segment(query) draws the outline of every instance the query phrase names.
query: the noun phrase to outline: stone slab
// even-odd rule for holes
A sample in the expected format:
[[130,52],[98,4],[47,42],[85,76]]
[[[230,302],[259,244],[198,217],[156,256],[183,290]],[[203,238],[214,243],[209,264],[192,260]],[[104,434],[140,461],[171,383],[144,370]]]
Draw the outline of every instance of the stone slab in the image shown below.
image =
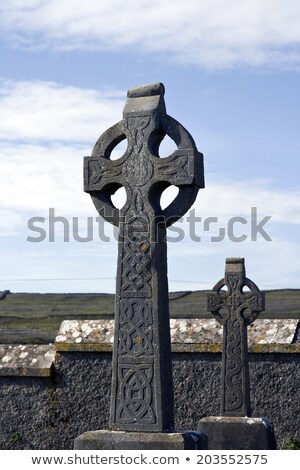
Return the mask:
[[207,417],[200,420],[198,430],[203,433],[208,437],[208,450],[272,450],[276,449],[276,443],[272,423],[268,418],[232,417]]
[[[109,351],[113,343],[114,327],[114,320],[64,320],[61,325],[55,340],[55,349],[59,351],[70,350],[94,350],[93,344],[97,350],[106,350],[104,345],[110,346]],[[222,326],[213,318],[211,319],[170,319],[171,337],[171,342],[173,346],[180,344],[185,345],[199,344],[204,345],[222,345]],[[258,345],[285,344],[291,344],[295,336],[298,320],[292,320],[278,319],[274,320],[266,319],[258,319],[248,327],[248,339],[249,351]],[[217,352],[221,351],[221,348],[217,348]],[[103,345],[102,349],[98,345]]]
[[37,376],[46,377],[51,375],[52,367],[55,357],[55,352],[52,344],[48,345],[0,345],[0,376]]
[[120,431],[99,430],[95,431],[86,432],[75,439],[74,444],[74,450],[188,450],[207,449],[207,438],[201,432],[176,432],[172,433],[150,432],[132,432]]

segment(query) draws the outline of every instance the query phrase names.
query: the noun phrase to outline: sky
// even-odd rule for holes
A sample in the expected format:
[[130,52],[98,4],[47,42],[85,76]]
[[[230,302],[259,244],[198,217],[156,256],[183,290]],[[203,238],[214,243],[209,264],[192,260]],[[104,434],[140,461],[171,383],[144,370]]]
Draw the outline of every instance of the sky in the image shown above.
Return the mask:
[[[9,289],[14,292],[114,292],[117,261],[117,232],[107,223],[101,224],[89,195],[83,192],[83,157],[90,155],[95,142],[106,129],[121,119],[128,87],[160,81],[166,88],[165,99],[168,114],[180,122],[192,135],[204,158],[206,188],[200,190],[191,211],[168,232],[168,271],[170,291],[210,289],[223,277],[226,257],[245,257],[246,274],[262,289],[299,288],[300,270],[300,244],[299,235],[300,213],[299,165],[300,145],[300,2],[295,0],[61,0],[0,0],[0,148],[1,170],[0,197],[0,290]],[[176,148],[174,143],[166,138],[161,145],[161,155],[166,156]],[[177,193],[173,186],[163,195],[162,204],[167,205]],[[124,201],[124,194],[120,190],[112,199],[118,208]],[[117,147],[112,158],[120,157],[125,148]]]

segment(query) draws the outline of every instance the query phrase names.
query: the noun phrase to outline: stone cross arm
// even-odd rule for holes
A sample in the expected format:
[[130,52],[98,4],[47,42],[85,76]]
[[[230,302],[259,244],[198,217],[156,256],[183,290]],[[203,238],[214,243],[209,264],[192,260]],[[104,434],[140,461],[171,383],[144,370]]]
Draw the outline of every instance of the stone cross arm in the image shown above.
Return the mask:
[[[134,162],[127,166],[126,171],[123,171],[123,165],[128,157],[128,150],[122,158],[116,160],[108,160],[101,156],[95,157],[85,157],[85,161],[86,183],[84,188],[86,192],[98,191],[102,191],[110,186],[118,187],[122,186],[130,188],[132,185],[131,177],[135,177],[137,186],[139,186],[149,178],[147,182],[149,187],[157,183],[164,182],[173,185],[189,185],[194,183],[195,177],[193,154],[191,150],[177,150],[171,155],[162,159],[154,155],[142,156],[140,165],[143,165],[143,169],[136,166]],[[145,161],[147,157],[149,161]]]

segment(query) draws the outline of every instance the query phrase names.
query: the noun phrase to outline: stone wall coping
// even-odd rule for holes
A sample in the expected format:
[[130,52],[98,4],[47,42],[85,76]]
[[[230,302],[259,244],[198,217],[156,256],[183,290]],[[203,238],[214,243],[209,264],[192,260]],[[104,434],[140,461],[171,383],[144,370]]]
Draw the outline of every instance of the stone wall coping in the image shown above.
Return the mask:
[[55,357],[55,351],[52,343],[48,345],[0,345],[0,376],[25,376],[50,377]]
[[[173,353],[222,353],[222,344],[218,343],[172,343],[171,348]],[[56,343],[55,348],[56,352],[60,353],[69,352],[112,352],[113,348],[111,344],[104,343],[100,344],[84,343],[79,344],[71,343]],[[272,344],[257,344],[249,347],[249,353],[274,353],[291,354],[293,353],[300,354],[300,344],[286,344],[274,343]]]
[[[81,320],[65,320],[61,324],[58,334],[55,340],[54,346],[57,351],[72,348],[72,350],[88,350],[95,345],[101,348],[105,345],[112,345],[114,336],[114,320],[91,320],[87,321]],[[205,344],[222,344],[222,326],[213,318],[211,319],[170,319],[171,337],[171,344],[193,345],[198,344],[202,346]],[[274,320],[266,319],[258,319],[248,327],[248,343],[250,348],[256,345],[283,344],[291,344],[296,334],[298,321],[294,319],[287,320],[279,319]],[[134,335],[141,335],[140,329],[138,333],[131,333],[131,340],[134,340]]]
[[[104,343],[82,343],[78,344],[74,343],[58,343],[54,346],[36,345],[0,345],[0,376],[20,376],[43,377],[50,377],[54,366],[56,354],[64,353],[83,352],[97,352],[112,353],[112,344]],[[222,344],[218,343],[202,343],[172,343],[172,353],[222,353]],[[261,353],[300,354],[300,344],[282,344],[275,343],[271,344],[259,344],[249,347],[249,353]],[[28,352],[28,358],[20,357],[21,353]]]
[[[47,377],[51,376],[57,353],[72,352],[98,352],[111,353],[113,345],[114,320],[92,320],[88,321],[66,320],[62,322],[54,344],[44,345],[0,345],[0,376],[24,376]],[[222,327],[213,319],[171,319],[171,337],[173,353],[222,353]],[[263,353],[300,354],[300,343],[293,344],[299,320],[261,320],[257,319],[248,329],[249,345],[249,353]]]

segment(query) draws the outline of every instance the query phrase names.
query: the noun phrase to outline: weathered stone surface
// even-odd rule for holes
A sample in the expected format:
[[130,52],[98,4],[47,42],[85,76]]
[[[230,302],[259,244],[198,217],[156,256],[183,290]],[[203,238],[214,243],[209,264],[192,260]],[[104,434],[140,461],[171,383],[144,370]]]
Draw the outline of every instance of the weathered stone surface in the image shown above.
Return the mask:
[[[54,363],[56,351],[75,352],[112,352],[112,345],[110,341],[106,342],[99,342],[94,339],[86,339],[79,343],[72,342],[71,338],[64,343],[57,343],[54,348],[53,345],[9,345],[0,345],[0,376],[7,376],[11,375],[18,376],[50,376],[52,367]],[[172,346],[172,352],[181,353],[220,353],[222,349],[221,343],[213,343],[205,342],[201,343],[191,342],[176,342]],[[266,354],[271,353],[296,354],[300,354],[300,344],[267,343],[263,344],[255,344],[248,349],[252,353],[261,353]],[[22,352],[29,352],[28,356],[22,356]],[[95,330],[96,337],[99,330]]]
[[51,368],[54,361],[55,353],[53,345],[49,345],[17,345],[19,346],[11,345],[0,345],[0,375],[33,376],[51,376]]
[[198,432],[155,433],[133,432],[99,430],[85,433],[75,439],[74,446],[74,450],[188,450],[207,449],[207,438],[202,433]]
[[273,423],[267,418],[230,417],[208,417],[201,420],[199,424],[199,428],[208,438],[208,450],[276,450],[276,442],[274,436]]
[[91,320],[87,321],[69,320],[64,320],[61,324],[58,334],[55,339],[55,348],[58,349],[61,345],[74,343],[78,345],[83,344],[87,344],[106,343],[113,344],[114,338],[114,320]]
[[[172,371],[169,320],[166,238],[166,228],[180,218],[191,206],[195,200],[199,188],[204,186],[203,157],[198,151],[192,138],[182,125],[166,114],[163,83],[155,83],[129,89],[123,113],[123,119],[101,135],[94,147],[91,157],[86,157],[84,164],[84,190],[90,194],[97,210],[103,218],[119,227],[118,257],[113,358],[110,428],[116,430],[139,431],[166,431],[174,428]],[[160,200],[163,191],[172,184],[180,188],[177,197],[165,210],[161,209]],[[165,159],[159,155],[159,147],[166,134],[176,143],[178,149]],[[110,197],[121,187],[125,188],[127,198],[123,207],[117,210]],[[127,139],[127,148],[123,156],[116,160],[111,160],[111,152],[121,141]]]
[[[76,352],[57,353],[52,377],[0,376],[0,449],[72,449],[75,438],[85,432],[100,429],[108,429],[109,415],[109,398],[111,383],[111,352]],[[300,421],[299,405],[300,397],[299,381],[300,371],[300,350],[298,345],[284,345],[290,352],[258,352],[249,354],[250,387],[253,416],[267,416],[273,421],[278,448],[283,449],[287,440],[299,437]],[[175,400],[175,429],[185,430],[196,429],[200,418],[219,414],[220,396],[221,353],[197,352],[184,352],[172,353]],[[186,343],[182,348],[194,346]]]
[[[244,262],[244,258],[226,258],[225,277],[216,284],[210,293],[207,294],[207,309],[212,312],[216,319],[223,327],[222,377],[221,380],[221,416],[250,416],[250,387],[249,383],[247,326],[253,322],[264,308],[264,297],[255,284],[250,279],[246,278]],[[244,292],[244,287],[249,290]],[[226,292],[224,288],[228,288]]]
[[[55,350],[86,350],[93,349],[93,346],[100,345],[98,350],[102,350],[107,345],[112,345],[114,336],[114,320],[92,320],[88,321],[68,320],[64,320],[61,325],[57,336],[55,340]],[[215,346],[222,343],[222,339],[223,335],[222,328],[216,320],[212,319],[171,319],[170,324],[171,342],[174,346],[179,344],[179,349],[182,345],[197,344]],[[265,345],[280,344],[285,345],[291,344],[295,335],[298,322],[297,320],[280,320],[258,319],[248,327],[248,342],[250,349],[255,345]],[[216,349],[220,352],[220,347]]]
[[[259,313],[264,309],[264,296],[253,282],[245,276],[244,258],[226,258],[225,277],[215,285],[211,293],[207,294],[207,309],[211,311],[223,328],[222,370],[221,381],[220,416],[201,419],[198,428],[207,435],[209,449],[215,450],[242,449],[247,450],[276,449],[276,444],[272,422],[266,418],[251,418],[249,368],[247,326],[254,322]],[[275,334],[275,328],[270,333]],[[244,291],[245,286],[249,289]]]

